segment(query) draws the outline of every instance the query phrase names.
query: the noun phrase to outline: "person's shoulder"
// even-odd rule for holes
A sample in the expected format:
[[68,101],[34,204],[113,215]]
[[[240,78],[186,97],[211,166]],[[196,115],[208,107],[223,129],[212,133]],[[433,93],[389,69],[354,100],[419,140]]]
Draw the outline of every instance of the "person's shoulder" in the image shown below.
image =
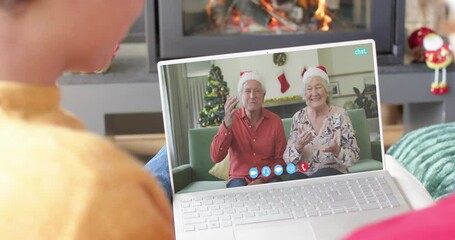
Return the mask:
[[332,105],[331,108],[332,108],[332,112],[337,113],[345,113],[346,111],[347,110],[342,107],[336,106],[337,105]]
[[106,161],[114,165],[117,159],[126,159],[122,162],[136,163],[134,165],[138,165],[129,155],[115,148],[114,144],[99,136],[85,130],[81,121],[70,113],[59,108],[60,91],[55,87],[32,86],[27,84],[9,83],[2,83],[2,89],[6,94],[5,98],[15,102],[18,106],[7,106],[1,109],[6,113],[15,112],[20,114],[0,114],[0,158],[9,159],[4,156],[14,156],[19,171],[22,165],[30,164],[31,157],[33,157],[33,164],[52,166],[67,170],[73,168],[89,168],[102,170],[94,166],[103,166]]
[[332,116],[345,117],[349,118],[349,116],[347,110],[341,107],[332,105],[331,107],[330,114]]
[[305,107],[301,109],[294,113],[293,117],[291,118],[295,119],[299,119],[303,116],[302,115],[306,114],[306,111],[307,107]]
[[[94,134],[88,132],[43,124],[32,124],[22,121],[5,120],[0,126],[0,168],[9,182],[0,182],[0,187],[8,198],[0,202],[0,208],[12,210],[3,213],[6,217],[15,219],[24,217],[33,218],[35,223],[29,228],[30,232],[35,232],[35,228],[45,228],[47,232],[61,234],[71,224],[82,219],[88,219],[77,226],[81,232],[92,238],[101,234],[110,235],[108,228],[115,227],[111,224],[103,225],[96,231],[82,231],[89,229],[90,224],[97,224],[111,217],[115,218],[120,224],[119,236],[132,236],[135,230],[135,236],[172,235],[167,208],[166,199],[157,182],[141,167],[139,163],[126,153],[117,149],[114,144]],[[53,216],[53,220],[49,222],[48,216]],[[138,229],[144,222],[148,225]],[[26,209],[35,209],[32,213]]]
[[[116,165],[122,165],[122,168],[131,164],[136,169],[139,165],[130,155],[116,148],[113,143],[99,136],[84,130],[74,129],[44,124],[32,124],[22,121],[3,120],[7,121],[0,126],[0,155],[4,159],[9,159],[5,156],[15,156],[16,162],[18,167],[24,167],[30,164],[30,157],[32,156],[34,164],[50,166],[54,166],[70,173],[74,172],[70,169],[77,169],[81,170],[88,169],[92,172],[108,172],[117,169]],[[107,162],[111,167],[106,167]],[[123,171],[129,171],[129,167]],[[75,170],[74,174],[77,174]]]

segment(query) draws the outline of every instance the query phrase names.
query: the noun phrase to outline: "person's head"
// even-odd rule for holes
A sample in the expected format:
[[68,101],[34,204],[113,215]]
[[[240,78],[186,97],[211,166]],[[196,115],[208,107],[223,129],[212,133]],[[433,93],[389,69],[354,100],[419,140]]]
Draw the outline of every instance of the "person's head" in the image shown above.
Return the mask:
[[240,101],[247,111],[251,111],[261,110],[262,106],[266,92],[266,86],[259,74],[255,72],[251,71],[242,72],[238,84],[238,92]]
[[[114,52],[115,47],[124,37],[128,32],[133,22],[140,14],[144,4],[144,0],[0,0],[0,42],[2,49],[19,52],[23,49],[33,62],[41,56],[43,61],[57,66],[63,71],[80,71],[91,72],[102,68],[109,63]],[[23,57],[18,52],[17,57]]]
[[317,108],[324,105],[330,105],[331,97],[331,91],[330,87],[329,80],[326,70],[322,65],[317,67],[311,67],[305,71],[302,78],[303,86],[303,100],[304,98],[308,107]]

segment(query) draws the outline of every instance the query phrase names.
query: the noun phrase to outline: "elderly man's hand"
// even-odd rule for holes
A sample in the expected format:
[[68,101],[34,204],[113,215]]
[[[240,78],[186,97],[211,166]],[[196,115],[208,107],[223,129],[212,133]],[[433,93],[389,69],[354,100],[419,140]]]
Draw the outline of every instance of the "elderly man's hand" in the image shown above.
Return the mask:
[[239,100],[234,96],[228,96],[225,105],[225,111],[224,124],[226,128],[230,129],[230,128],[232,125],[233,121],[233,117],[236,110],[236,105],[238,104]]

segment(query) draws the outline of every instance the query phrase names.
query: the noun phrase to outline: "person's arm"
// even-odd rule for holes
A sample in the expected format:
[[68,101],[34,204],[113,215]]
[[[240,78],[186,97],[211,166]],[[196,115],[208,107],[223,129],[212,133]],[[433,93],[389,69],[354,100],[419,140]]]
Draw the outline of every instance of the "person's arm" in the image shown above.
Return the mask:
[[211,144],[210,153],[211,159],[216,163],[221,162],[226,156],[230,147],[232,140],[232,131],[226,128],[223,122],[220,127]]
[[339,144],[340,142],[340,151],[337,157],[340,163],[348,167],[352,165],[359,160],[359,153],[360,151],[357,144],[353,127],[350,119],[347,112],[345,110],[341,117],[341,130]]
[[284,160],[286,164],[291,163],[297,164],[296,163],[300,162],[301,156],[301,152],[298,151],[295,146],[298,140],[299,131],[298,126],[299,125],[297,121],[298,117],[297,116],[299,115],[295,115],[292,122],[291,127],[289,138],[283,154],[283,160]]
[[455,213],[455,195],[451,195],[441,200],[430,207],[410,212],[367,225],[356,230],[343,238],[347,240],[380,239],[452,239],[455,234],[455,221],[452,217]]
[[225,115],[222,123],[217,134],[214,138],[212,142],[210,150],[210,154],[212,161],[217,162],[215,163],[221,162],[225,158],[228,153],[228,148],[229,150],[232,140],[232,126],[234,123],[235,113],[238,109],[236,107],[239,101],[235,96],[228,96],[225,105]]

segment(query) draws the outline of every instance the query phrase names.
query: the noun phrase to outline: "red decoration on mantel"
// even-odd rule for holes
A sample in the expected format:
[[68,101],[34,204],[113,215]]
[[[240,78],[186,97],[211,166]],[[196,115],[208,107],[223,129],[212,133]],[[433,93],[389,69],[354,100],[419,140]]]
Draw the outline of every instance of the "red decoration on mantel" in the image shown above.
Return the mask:
[[308,68],[304,67],[301,74],[301,77],[303,77],[303,76],[307,70],[307,69]]
[[[425,60],[428,67],[435,70],[434,80],[431,86],[431,93],[438,95],[444,94],[448,92],[448,86],[446,78],[446,67],[453,62],[453,56],[448,44],[444,41],[442,37],[435,33],[430,33],[425,36],[423,41],[423,45],[425,49]],[[442,72],[441,81],[439,79],[439,70],[443,71]]]
[[289,82],[288,82],[284,72],[283,71],[277,76],[279,77],[277,77],[280,83],[281,87],[281,93],[285,93],[290,87],[290,86]]
[[431,33],[435,33],[435,31],[427,27],[421,27],[412,32],[408,38],[408,45],[411,51],[413,59],[416,62],[424,62],[425,60],[425,55],[424,57],[425,50],[423,44],[423,43],[425,36]]

